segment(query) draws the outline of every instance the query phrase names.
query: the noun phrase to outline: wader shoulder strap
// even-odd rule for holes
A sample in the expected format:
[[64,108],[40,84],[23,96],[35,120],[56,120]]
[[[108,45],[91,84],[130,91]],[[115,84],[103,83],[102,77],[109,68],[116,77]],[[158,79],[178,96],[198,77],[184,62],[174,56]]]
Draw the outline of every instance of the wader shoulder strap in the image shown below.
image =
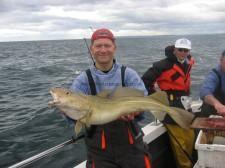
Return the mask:
[[125,87],[125,74],[126,66],[122,65],[121,70],[121,75],[122,87]]
[[219,80],[219,84],[217,88],[220,89],[222,85],[222,82],[221,77],[219,73],[216,69],[213,68],[212,70],[217,76]]
[[[88,81],[91,92],[91,95],[95,95],[97,94],[95,82],[94,82],[90,69],[87,69],[86,72],[87,78],[88,76]],[[88,137],[92,137],[93,134],[96,129],[96,125],[92,125],[90,128],[86,128],[85,136],[86,135]]]
[[88,79],[89,86],[91,90],[91,95],[96,95],[97,93],[95,84],[92,76],[91,73],[90,69],[87,69],[86,72]]

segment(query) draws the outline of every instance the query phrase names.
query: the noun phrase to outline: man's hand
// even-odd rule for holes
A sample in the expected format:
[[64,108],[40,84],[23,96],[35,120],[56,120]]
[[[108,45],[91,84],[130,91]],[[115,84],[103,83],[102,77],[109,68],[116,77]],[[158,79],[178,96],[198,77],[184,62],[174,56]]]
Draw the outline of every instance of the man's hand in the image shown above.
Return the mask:
[[216,103],[214,106],[217,111],[217,113],[225,117],[225,106],[224,105],[220,103]]
[[206,103],[211,105],[214,106],[214,107],[217,111],[218,114],[224,116],[225,118],[225,106],[221,103],[220,102],[220,101],[215,98],[214,95],[208,95],[204,97],[204,100]]
[[140,114],[142,112],[136,112],[126,115],[121,116],[120,119],[125,121],[129,121],[134,119],[135,117],[136,116]]

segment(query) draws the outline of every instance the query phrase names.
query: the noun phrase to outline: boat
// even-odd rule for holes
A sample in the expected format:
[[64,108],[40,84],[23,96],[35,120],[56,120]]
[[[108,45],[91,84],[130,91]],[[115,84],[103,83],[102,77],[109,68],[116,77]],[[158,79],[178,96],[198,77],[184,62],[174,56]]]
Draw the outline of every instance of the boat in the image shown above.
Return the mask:
[[[154,121],[148,124],[142,128],[142,130],[144,134],[143,138],[144,142],[148,145],[150,154],[151,154],[151,161],[152,167],[159,168],[176,168],[175,160],[173,157],[171,148],[169,142],[169,138],[168,133],[165,127],[156,118]],[[17,168],[24,167],[31,164],[36,161],[53,153],[57,152],[57,150],[65,146],[73,143],[82,138],[84,136],[80,136],[75,139],[72,138],[72,139],[58,145],[45,151],[27,159],[20,162],[9,167],[10,168]],[[191,108],[193,112],[200,112],[200,108],[202,104],[202,100],[192,101],[186,98],[182,100],[182,101],[186,109],[187,108]],[[74,168],[85,168],[86,166],[86,161],[83,161],[83,162],[75,166]],[[196,164],[195,166],[193,167],[198,168]]]

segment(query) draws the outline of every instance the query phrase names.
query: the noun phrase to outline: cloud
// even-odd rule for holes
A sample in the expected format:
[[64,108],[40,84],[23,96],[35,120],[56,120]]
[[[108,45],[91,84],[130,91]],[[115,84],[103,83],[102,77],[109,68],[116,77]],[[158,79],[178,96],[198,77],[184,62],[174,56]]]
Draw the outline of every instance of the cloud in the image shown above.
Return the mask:
[[218,0],[214,1],[206,0],[155,0],[147,1],[141,0],[137,1],[131,0],[125,0],[121,1],[117,0],[28,0],[0,0],[0,12],[1,16],[0,25],[0,41],[27,40],[32,40],[43,39],[52,39],[77,38],[90,37],[91,31],[89,27],[97,28],[104,27],[108,27],[117,35],[125,36],[134,35],[149,35],[172,34],[191,34],[214,33],[225,33],[225,5],[224,0]]

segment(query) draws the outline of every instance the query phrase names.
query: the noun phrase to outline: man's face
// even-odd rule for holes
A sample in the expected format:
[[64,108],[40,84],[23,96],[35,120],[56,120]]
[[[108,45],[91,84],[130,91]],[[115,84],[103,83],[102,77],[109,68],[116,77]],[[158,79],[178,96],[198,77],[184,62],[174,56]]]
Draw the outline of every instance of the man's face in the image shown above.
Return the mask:
[[96,63],[100,64],[104,64],[111,63],[112,59],[113,61],[115,50],[116,52],[116,47],[114,43],[113,41],[112,43],[112,40],[105,38],[101,38],[103,39],[99,39],[95,40],[91,46],[91,51],[94,58],[96,62]]
[[174,54],[177,58],[179,61],[184,61],[182,60],[186,59],[186,57],[190,54],[190,50],[182,48],[175,48],[174,53]]
[[223,72],[225,73],[225,56],[224,56],[222,57],[221,57],[220,61],[221,67]]

